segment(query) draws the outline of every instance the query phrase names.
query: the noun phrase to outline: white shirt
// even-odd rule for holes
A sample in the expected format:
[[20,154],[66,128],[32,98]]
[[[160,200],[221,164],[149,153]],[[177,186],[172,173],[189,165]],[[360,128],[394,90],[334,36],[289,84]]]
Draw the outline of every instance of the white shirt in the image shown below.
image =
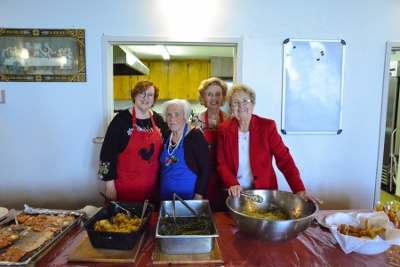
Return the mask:
[[239,140],[238,144],[239,156],[239,163],[237,177],[239,183],[242,187],[244,189],[253,189],[254,187],[254,181],[251,169],[250,162],[249,151],[250,137],[249,132],[244,133],[239,131]]

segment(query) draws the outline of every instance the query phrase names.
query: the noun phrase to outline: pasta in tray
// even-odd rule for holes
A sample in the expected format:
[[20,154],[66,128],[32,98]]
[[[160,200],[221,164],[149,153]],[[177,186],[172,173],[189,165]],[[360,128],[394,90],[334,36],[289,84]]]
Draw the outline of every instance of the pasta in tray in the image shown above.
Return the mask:
[[115,232],[133,232],[138,230],[141,224],[141,219],[137,216],[136,215],[131,219],[128,218],[126,214],[120,213],[119,213],[110,220],[106,219],[97,221],[94,226],[94,230],[98,231]]
[[281,210],[268,211],[265,209],[261,209],[256,211],[243,210],[242,213],[248,216],[249,216],[262,219],[271,220],[287,220],[290,218]]

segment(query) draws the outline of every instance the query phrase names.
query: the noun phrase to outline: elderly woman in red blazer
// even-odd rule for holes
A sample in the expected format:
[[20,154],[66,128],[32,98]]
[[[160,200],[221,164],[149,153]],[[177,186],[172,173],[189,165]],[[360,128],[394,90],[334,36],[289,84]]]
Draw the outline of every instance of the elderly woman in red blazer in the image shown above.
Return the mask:
[[278,185],[276,175],[272,163],[273,156],[275,159],[276,165],[283,174],[294,194],[305,200],[309,200],[315,203],[323,203],[319,199],[307,193],[300,176],[300,174],[288,149],[283,142],[281,137],[278,132],[274,121],[269,119],[263,118],[253,114],[255,102],[255,92],[244,84],[235,84],[229,91],[227,96],[229,105],[234,116],[235,117],[220,124],[218,131],[218,150],[217,154],[218,162],[218,170],[226,187],[229,189],[229,195],[236,197],[240,197],[240,192],[246,189],[267,189],[274,190],[278,189]]

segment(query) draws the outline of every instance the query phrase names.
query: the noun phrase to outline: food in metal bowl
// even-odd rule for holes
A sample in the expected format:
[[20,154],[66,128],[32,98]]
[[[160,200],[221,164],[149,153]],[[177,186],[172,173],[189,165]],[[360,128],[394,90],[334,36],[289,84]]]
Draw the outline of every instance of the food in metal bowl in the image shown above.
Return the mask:
[[285,213],[284,211],[280,210],[274,210],[270,211],[265,209],[261,209],[255,211],[243,210],[242,213],[248,216],[249,216],[262,219],[271,220],[288,220],[289,218]]
[[[235,224],[244,232],[249,235],[263,240],[269,242],[279,242],[289,240],[297,237],[310,226],[318,210],[318,206],[310,201],[305,201],[299,198],[295,194],[279,190],[244,190],[247,194],[260,195],[263,199],[263,203],[258,203],[242,197],[236,198],[229,196],[226,201],[227,206],[231,217]],[[286,220],[273,220],[254,217],[244,214],[248,212],[254,213],[263,209],[272,212],[278,210],[283,211],[289,218]]]

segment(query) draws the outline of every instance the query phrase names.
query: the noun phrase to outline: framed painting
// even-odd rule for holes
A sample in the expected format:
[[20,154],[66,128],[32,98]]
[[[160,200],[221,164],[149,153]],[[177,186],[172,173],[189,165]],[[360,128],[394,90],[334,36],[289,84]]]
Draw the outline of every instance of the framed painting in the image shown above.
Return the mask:
[[0,82],[86,82],[85,42],[85,29],[30,29],[8,28],[0,28]]

